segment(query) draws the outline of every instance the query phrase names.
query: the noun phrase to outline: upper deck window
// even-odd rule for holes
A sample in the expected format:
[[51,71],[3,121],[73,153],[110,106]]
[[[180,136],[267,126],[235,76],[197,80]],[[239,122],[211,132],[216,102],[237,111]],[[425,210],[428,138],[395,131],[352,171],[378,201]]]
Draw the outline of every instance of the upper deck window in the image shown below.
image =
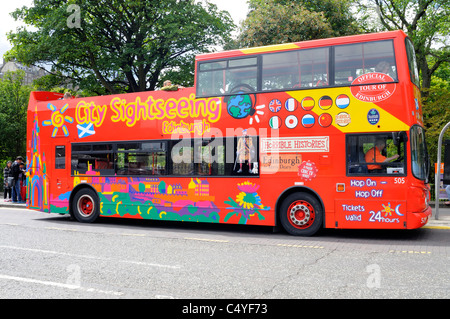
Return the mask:
[[335,69],[335,85],[350,85],[358,76],[369,73],[376,72],[384,73],[390,76],[395,82],[397,79],[397,72],[395,60],[393,44],[391,40],[384,41],[379,41],[337,46],[335,48],[335,57],[334,61]]
[[262,74],[262,91],[285,90],[289,90],[301,88],[307,88],[328,85],[329,73],[329,47],[324,48],[310,49],[263,55]]
[[420,85],[418,68],[416,59],[415,52],[413,45],[410,39],[406,37],[405,42],[407,55],[410,74],[411,81],[419,87]]
[[257,57],[252,57],[250,58],[236,59],[225,61],[217,61],[202,63],[199,66],[197,86],[197,96],[217,96],[240,91],[244,86],[246,92],[253,92],[258,90],[257,83]]
[[222,60],[199,62],[197,70],[196,92],[198,97],[230,95],[240,92],[259,92],[282,91],[315,88],[326,86],[350,86],[357,77],[367,73],[378,72],[387,74],[395,81],[397,81],[397,68],[395,60],[393,40],[381,40],[368,42],[313,48],[301,49],[272,53],[266,53],[255,56]]

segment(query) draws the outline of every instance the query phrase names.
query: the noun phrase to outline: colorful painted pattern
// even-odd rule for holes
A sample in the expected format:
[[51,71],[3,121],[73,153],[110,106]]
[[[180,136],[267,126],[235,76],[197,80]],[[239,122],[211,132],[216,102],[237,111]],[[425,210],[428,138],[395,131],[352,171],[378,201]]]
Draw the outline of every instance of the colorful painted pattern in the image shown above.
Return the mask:
[[41,152],[40,134],[40,130],[37,112],[35,112],[34,116],[31,143],[31,149],[32,153],[31,158],[28,158],[29,164],[27,168],[28,175],[27,182],[27,197],[29,200],[29,205],[31,209],[39,209],[45,212],[49,212],[48,195],[48,189],[47,170],[45,162],[45,153]]
[[225,203],[231,206],[227,208],[233,211],[229,213],[225,216],[224,222],[226,222],[234,215],[240,216],[239,224],[246,224],[250,218],[256,215],[259,220],[264,220],[265,218],[262,213],[262,212],[270,209],[270,207],[266,207],[262,204],[261,199],[257,192],[260,186],[248,181],[236,185],[241,192],[236,196],[235,200],[230,197]]
[[[81,175],[76,171],[73,180],[73,188],[83,181],[97,190],[100,200],[100,212],[101,216],[183,221],[191,221],[216,223],[229,221],[232,215],[240,216],[239,223],[245,224],[253,217],[259,220],[265,220],[263,212],[271,209],[262,204],[261,199],[257,192],[259,185],[247,181],[236,186],[241,191],[235,198],[220,205],[228,204],[232,206],[221,210],[215,203],[215,197],[206,178],[198,178],[182,179],[183,183],[176,179],[167,179],[175,182],[170,183],[166,180],[155,177],[103,177],[89,165],[88,170],[85,174]],[[49,195],[45,161],[45,154],[42,153],[40,145],[40,130],[37,111],[34,116],[34,126],[32,132],[32,158],[30,159],[28,185],[28,198],[30,198],[30,208],[52,213],[69,214],[69,209],[71,191],[64,192],[59,195]],[[230,213],[228,209],[233,209]]]

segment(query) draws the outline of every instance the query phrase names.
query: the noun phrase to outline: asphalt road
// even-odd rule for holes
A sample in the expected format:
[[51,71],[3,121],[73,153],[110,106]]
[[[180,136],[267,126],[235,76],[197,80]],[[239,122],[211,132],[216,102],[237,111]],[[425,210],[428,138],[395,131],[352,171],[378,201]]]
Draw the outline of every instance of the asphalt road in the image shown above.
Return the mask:
[[282,231],[273,233],[271,229],[257,227],[144,221],[102,218],[96,224],[83,224],[72,221],[66,216],[47,214],[24,209],[0,208],[0,298],[108,299],[113,298],[127,299],[152,298],[212,299],[331,298],[389,298],[446,299],[450,297],[449,261],[450,257],[450,230],[443,228],[424,228],[410,231],[324,230],[318,236],[305,238],[291,236]]

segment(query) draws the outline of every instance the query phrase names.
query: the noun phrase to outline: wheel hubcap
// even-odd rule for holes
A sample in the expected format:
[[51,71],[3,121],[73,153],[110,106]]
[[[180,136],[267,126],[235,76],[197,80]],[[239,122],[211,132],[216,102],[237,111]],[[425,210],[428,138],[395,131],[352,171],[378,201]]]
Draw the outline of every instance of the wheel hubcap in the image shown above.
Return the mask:
[[307,202],[303,201],[294,201],[290,206],[287,213],[288,215],[289,221],[294,227],[303,229],[309,227],[313,223],[315,216],[314,208]]
[[84,217],[88,217],[93,213],[94,209],[94,201],[92,197],[88,195],[82,195],[78,200],[77,206],[78,208],[79,213]]

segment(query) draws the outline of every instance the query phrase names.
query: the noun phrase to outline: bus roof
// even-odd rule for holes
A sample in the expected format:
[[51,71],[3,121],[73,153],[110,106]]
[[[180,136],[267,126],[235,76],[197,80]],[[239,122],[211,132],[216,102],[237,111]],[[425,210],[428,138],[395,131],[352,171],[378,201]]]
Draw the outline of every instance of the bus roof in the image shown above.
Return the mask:
[[324,46],[354,43],[383,39],[404,38],[408,36],[401,30],[394,31],[390,31],[347,36],[312,40],[297,42],[281,44],[248,48],[201,54],[196,56],[196,61],[216,60],[217,59],[230,58],[244,56],[252,54],[269,53],[284,51],[288,51],[301,48],[311,48]]

